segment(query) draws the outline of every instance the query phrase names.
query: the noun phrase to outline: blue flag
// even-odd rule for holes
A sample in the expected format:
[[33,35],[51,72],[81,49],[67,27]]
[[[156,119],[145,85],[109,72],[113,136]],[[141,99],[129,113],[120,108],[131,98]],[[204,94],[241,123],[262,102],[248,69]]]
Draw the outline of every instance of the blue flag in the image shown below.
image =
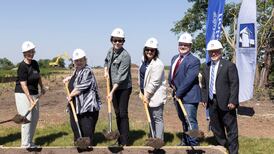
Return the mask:
[[[223,14],[224,10],[225,0],[209,0],[208,3],[208,11],[206,23],[206,46],[210,40],[219,40],[221,32],[221,28],[222,24]],[[206,63],[207,63],[211,60],[208,54],[208,51],[206,51]],[[206,109],[206,119],[209,120],[209,111],[210,110]],[[209,128],[210,130],[210,125]]]
[[[225,1],[226,0],[209,0],[208,5],[208,11],[206,23],[206,46],[210,40],[219,40],[221,32],[221,29],[223,16]],[[209,62],[210,60],[210,58],[207,51],[206,54],[206,62]]]

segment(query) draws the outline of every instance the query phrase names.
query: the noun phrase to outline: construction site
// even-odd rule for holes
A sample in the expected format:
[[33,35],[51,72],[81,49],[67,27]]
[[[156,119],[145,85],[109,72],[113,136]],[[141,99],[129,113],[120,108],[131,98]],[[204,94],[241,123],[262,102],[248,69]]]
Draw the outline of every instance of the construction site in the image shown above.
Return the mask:
[[0,154],[72,154],[76,153],[115,154],[235,154],[271,154],[274,150],[274,47],[274,0],[223,0],[151,1],[67,1],[63,0],[28,1],[4,1],[0,6],[2,23],[0,30],[1,49],[0,68]]

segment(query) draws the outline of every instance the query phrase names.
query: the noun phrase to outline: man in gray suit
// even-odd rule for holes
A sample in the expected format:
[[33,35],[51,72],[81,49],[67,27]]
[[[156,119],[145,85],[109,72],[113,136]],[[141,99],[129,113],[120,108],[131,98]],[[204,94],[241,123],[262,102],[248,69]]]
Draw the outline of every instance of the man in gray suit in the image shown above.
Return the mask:
[[239,90],[239,80],[236,65],[229,61],[225,60],[221,58],[222,54],[221,53],[223,48],[221,43],[217,40],[211,40],[207,45],[207,50],[211,58],[211,60],[205,67],[203,71],[202,86],[202,100],[204,105],[208,105],[209,109],[210,121],[211,129],[218,143],[219,144],[227,148],[230,154],[237,154],[239,149],[238,138],[238,129],[237,122],[236,109],[239,104],[238,96]]

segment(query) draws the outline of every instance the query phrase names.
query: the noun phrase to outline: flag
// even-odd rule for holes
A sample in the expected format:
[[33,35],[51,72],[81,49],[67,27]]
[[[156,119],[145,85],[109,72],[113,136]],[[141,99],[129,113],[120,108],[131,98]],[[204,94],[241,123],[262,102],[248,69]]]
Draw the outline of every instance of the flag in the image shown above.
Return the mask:
[[256,52],[257,46],[257,39],[256,16],[256,0],[242,0],[242,2],[239,14],[238,21],[237,33],[236,56],[236,65],[238,70],[239,80],[239,102],[247,101],[253,97],[253,91],[254,81],[256,66],[256,60],[257,56]]
[[[206,46],[210,40],[219,40],[221,32],[221,29],[223,16],[225,1],[226,0],[209,0],[208,5],[208,11],[206,23]],[[210,58],[207,51],[206,54],[206,62],[209,62],[210,60]]]

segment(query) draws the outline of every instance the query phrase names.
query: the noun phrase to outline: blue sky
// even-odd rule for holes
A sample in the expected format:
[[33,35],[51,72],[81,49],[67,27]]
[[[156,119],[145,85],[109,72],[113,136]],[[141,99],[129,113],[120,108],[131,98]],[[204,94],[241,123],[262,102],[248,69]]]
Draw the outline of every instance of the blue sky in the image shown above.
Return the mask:
[[[66,52],[72,55],[73,50],[77,48],[81,48],[86,51],[88,59],[88,63],[93,66],[103,65],[105,56],[108,50],[111,46],[109,39],[113,28],[120,27],[124,29],[126,37],[125,48],[131,55],[133,63],[139,64],[141,59],[143,46],[146,40],[150,37],[156,37],[159,42],[160,57],[163,61],[165,65],[169,65],[171,57],[177,53],[177,36],[170,31],[176,21],[182,18],[187,8],[191,7],[192,3],[189,3],[185,0],[174,0],[170,1],[166,0],[117,0],[113,1],[105,0],[94,1],[90,0],[10,0],[6,1],[2,1],[0,7],[0,14],[1,24],[0,33],[1,49],[0,47],[1,58],[5,57],[9,59],[14,63],[20,62],[23,58],[21,51],[21,44],[27,40],[34,42],[37,47],[34,59],[50,59],[63,53]],[[237,2],[240,0],[228,0]]]

